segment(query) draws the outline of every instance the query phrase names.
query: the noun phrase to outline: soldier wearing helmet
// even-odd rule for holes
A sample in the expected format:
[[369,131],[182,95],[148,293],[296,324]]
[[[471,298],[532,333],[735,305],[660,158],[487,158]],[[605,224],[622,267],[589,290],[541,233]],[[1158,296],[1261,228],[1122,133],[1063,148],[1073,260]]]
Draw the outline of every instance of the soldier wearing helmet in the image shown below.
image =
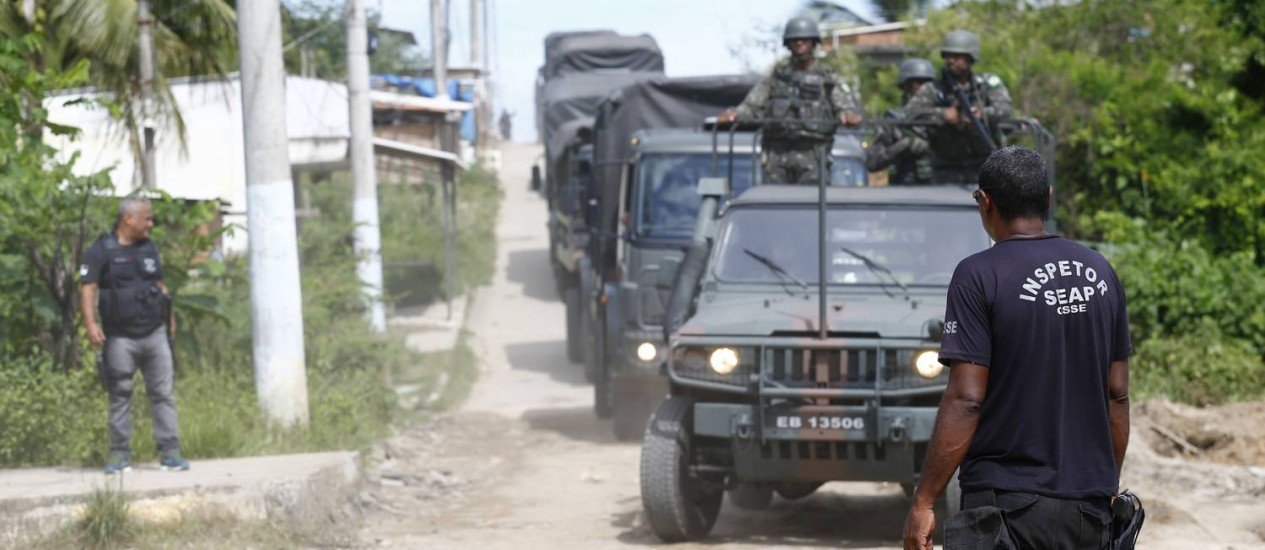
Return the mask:
[[737,108],[727,110],[718,117],[719,124],[728,124],[740,119],[763,120],[762,161],[766,183],[815,183],[819,180],[818,167],[824,162],[828,175],[831,162],[830,156],[836,125],[855,126],[862,122],[858,97],[836,72],[816,62],[813,52],[822,39],[816,23],[809,18],[797,17],[788,21],[783,34],[783,44],[791,51],[791,57],[776,64],[771,73],[755,86]]
[[[910,120],[930,125],[928,136],[938,181],[968,183],[977,181],[979,169],[992,150],[987,134],[995,144],[999,135],[997,125],[1011,117],[1013,112],[1009,92],[1000,78],[994,74],[973,71],[973,65],[980,60],[980,45],[978,36],[968,31],[954,30],[945,35],[939,52],[945,64],[940,80],[933,86],[923,86],[906,105],[906,113]],[[954,88],[962,91],[970,104],[969,108],[956,98]],[[971,122],[967,109],[982,126],[982,131]]]
[[[888,169],[888,182],[893,185],[927,183],[932,182],[933,174],[925,128],[895,124],[881,125],[866,151],[866,168],[872,172]],[[907,104],[923,87],[931,86],[936,77],[935,69],[929,60],[919,58],[912,58],[902,61],[898,68],[897,83],[902,91],[902,103]],[[907,119],[904,107],[885,112],[884,120],[900,123]]]

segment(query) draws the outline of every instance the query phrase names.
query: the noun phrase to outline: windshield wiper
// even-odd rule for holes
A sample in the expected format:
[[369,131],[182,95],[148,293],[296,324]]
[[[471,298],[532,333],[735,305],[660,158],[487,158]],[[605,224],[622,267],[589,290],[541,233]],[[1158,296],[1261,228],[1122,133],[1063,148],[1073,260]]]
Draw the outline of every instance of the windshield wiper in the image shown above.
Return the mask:
[[799,285],[802,289],[807,290],[808,286],[804,281],[789,272],[784,268],[771,259],[747,248],[743,248],[743,252],[771,270],[772,271],[788,280],[792,281]]
[[864,255],[844,246],[839,246],[840,250],[860,260],[871,272],[875,274],[880,286],[889,297],[895,297],[887,288],[889,283],[883,281],[881,275],[885,274],[890,281],[900,288],[904,292],[906,300],[910,299],[910,292],[906,285],[900,282],[893,272],[885,266],[875,261]]

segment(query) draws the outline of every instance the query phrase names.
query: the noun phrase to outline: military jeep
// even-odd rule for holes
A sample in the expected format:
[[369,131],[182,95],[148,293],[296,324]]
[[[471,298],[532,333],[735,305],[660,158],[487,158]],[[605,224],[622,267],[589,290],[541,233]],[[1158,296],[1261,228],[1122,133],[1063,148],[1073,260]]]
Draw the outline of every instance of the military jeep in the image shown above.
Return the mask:
[[745,508],[765,507],[776,493],[786,499],[803,498],[828,481],[892,481],[911,489],[918,476],[948,374],[937,358],[948,284],[958,261],[990,246],[968,188],[954,185],[851,188],[771,185],[757,186],[721,206],[728,182],[709,178],[698,184],[704,201],[692,246],[684,261],[665,315],[670,335],[666,356],[671,396],[656,409],[645,431],[641,460],[641,491],[646,518],[655,533],[665,541],[695,540],[710,533],[727,490],[732,503]]
[[[759,148],[755,135],[744,131],[723,136],[699,129],[662,128],[636,131],[630,139],[630,159],[624,164],[617,196],[618,233],[613,255],[605,266],[592,266],[590,257],[580,257],[580,293],[590,310],[572,317],[568,301],[568,342],[579,341],[589,346],[586,355],[586,375],[594,383],[595,411],[601,417],[613,416],[612,430],[618,439],[627,440],[642,436],[648,418],[665,394],[667,386],[663,368],[667,349],[662,324],[668,293],[659,280],[673,281],[685,246],[690,242],[701,200],[695,191],[699,178],[722,174],[731,182],[726,194],[735,196],[763,182],[758,160]],[[841,136],[833,145],[832,185],[859,186],[866,184],[860,141],[850,136]],[[600,287],[590,275],[595,271],[608,274]]]

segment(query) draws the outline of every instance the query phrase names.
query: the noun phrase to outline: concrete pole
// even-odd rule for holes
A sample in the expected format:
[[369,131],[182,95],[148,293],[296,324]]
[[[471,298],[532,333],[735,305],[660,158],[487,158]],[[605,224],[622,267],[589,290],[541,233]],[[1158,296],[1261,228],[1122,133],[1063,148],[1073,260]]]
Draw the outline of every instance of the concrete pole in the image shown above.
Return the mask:
[[432,48],[433,70],[433,76],[436,86],[436,99],[449,99],[446,87],[447,56],[448,52],[447,15],[443,8],[443,0],[430,0]]
[[470,0],[470,65],[479,71],[474,84],[474,108],[473,115],[476,126],[475,139],[476,148],[483,149],[486,145],[490,119],[486,111],[486,73],[484,69],[486,52],[483,47],[484,43],[483,36],[484,31],[483,18],[486,14],[484,10],[484,0]]
[[[452,301],[456,296],[457,263],[456,242],[456,191],[455,170],[452,162],[444,161],[441,166],[441,196],[442,202],[441,219],[444,262],[443,285],[447,308],[447,317],[450,321],[453,315]],[[457,149],[457,130],[460,119],[460,111],[454,111],[447,114],[439,128],[441,147],[443,151],[455,153]]]
[[347,27],[347,64],[350,123],[350,151],[353,186],[354,249],[357,255],[357,275],[367,295],[369,320],[374,332],[384,332],[386,328],[385,312],[382,300],[383,274],[381,254],[379,211],[373,150],[372,110],[368,87],[369,79],[368,40],[364,0],[348,0]]
[[272,426],[287,427],[307,424],[309,416],[306,382],[302,306],[295,223],[294,194],[289,161],[284,82],[285,77],[281,48],[281,24],[278,0],[254,0],[238,4],[237,16],[242,97],[249,246],[250,287],[254,368],[259,405],[266,419]]
[[152,34],[152,19],[149,6],[149,0],[139,0],[137,14],[140,82],[142,95],[142,144],[142,189],[156,189],[156,176],[154,142],[155,136],[153,104],[154,100],[154,58]]

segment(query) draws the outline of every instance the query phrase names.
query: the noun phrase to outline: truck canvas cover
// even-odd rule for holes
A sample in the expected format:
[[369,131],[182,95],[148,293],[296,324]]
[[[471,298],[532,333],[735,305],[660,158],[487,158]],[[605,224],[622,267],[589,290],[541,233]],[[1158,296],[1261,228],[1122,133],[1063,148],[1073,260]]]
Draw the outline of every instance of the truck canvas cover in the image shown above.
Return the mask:
[[664,57],[654,38],[647,34],[638,35],[596,34],[588,33],[557,38],[551,45],[546,39],[547,56],[541,75],[546,81],[568,74],[609,70],[619,70],[662,73],[664,69]]
[[589,30],[559,31],[549,33],[544,40],[544,59],[547,60],[554,56],[560,43],[573,38],[588,36],[599,36],[603,35],[610,36],[618,34],[614,31],[609,29],[593,29]]
[[579,118],[594,115],[600,103],[613,91],[632,83],[661,76],[654,73],[634,72],[617,72],[594,74],[575,74],[549,81],[543,88],[541,106],[543,117],[543,132],[541,138],[547,145],[550,141],[552,132],[564,123]]
[[567,147],[584,128],[592,129],[594,120],[592,116],[586,116],[571,120],[557,127],[552,133],[546,145],[546,155],[551,167],[564,154]]
[[631,137],[637,130],[659,128],[700,128],[705,118],[716,115],[725,109],[739,104],[761,77],[757,75],[716,76],[676,78],[662,77],[631,84],[608,96],[599,108],[594,125],[594,166],[599,204],[600,231],[608,235],[615,235],[621,173],[632,152]]

